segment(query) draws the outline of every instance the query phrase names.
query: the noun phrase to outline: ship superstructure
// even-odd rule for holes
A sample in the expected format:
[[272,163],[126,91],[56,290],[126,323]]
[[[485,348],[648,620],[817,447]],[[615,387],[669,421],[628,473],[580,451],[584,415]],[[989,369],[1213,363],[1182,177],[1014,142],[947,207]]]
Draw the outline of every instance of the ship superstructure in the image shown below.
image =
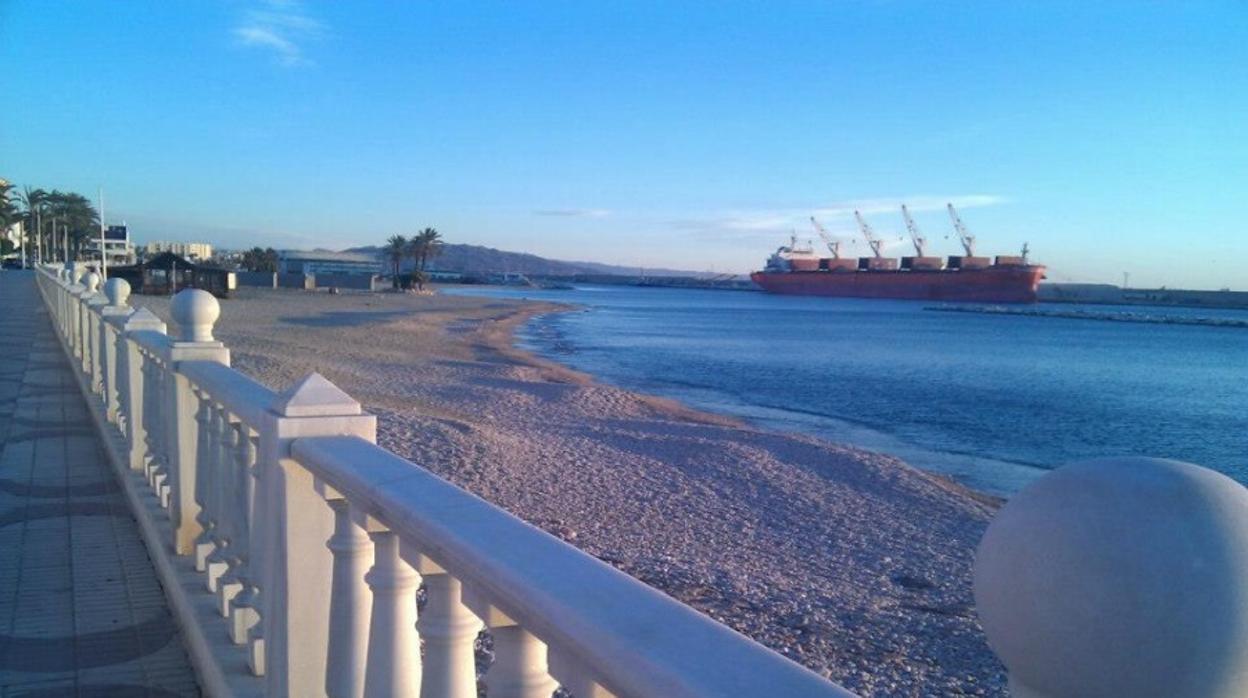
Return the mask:
[[766,291],[783,294],[931,300],[1023,303],[1035,302],[1037,288],[1045,270],[1045,266],[1029,263],[1027,245],[1018,256],[983,257],[975,255],[975,240],[952,205],[948,203],[947,211],[965,254],[944,258],[926,255],[926,241],[906,207],[902,205],[902,215],[916,255],[897,258],[883,256],[883,243],[859,211],[854,211],[855,221],[872,254],[855,258],[841,256],[841,243],[833,239],[812,215],[810,221],[827,246],[831,257],[822,257],[809,245],[800,245],[793,234],[789,245],[780,247],[772,254],[763,270],[751,274],[751,279]]

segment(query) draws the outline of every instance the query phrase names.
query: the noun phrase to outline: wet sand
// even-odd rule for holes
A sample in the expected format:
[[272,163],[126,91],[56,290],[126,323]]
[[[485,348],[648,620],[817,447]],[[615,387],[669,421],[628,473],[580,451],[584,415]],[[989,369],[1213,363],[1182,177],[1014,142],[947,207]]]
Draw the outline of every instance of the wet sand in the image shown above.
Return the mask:
[[[512,347],[512,331],[533,315],[567,309],[543,303],[435,295],[316,293],[288,290],[245,289],[225,302],[215,334],[232,349],[234,366],[273,388],[283,388],[311,370],[319,371],[378,415],[380,444],[865,696],[1004,695],[1004,670],[988,649],[971,607],[970,572],[973,551],[997,502],[889,457],[801,435],[767,431],[660,398],[624,391]],[[147,306],[168,321],[168,299],[135,295],[134,304]]]

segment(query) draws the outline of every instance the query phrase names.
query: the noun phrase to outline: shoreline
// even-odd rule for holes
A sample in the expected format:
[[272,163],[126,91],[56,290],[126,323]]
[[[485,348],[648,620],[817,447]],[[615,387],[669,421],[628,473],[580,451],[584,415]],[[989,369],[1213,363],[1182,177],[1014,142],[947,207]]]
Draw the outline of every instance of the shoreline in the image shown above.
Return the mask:
[[[379,444],[862,695],[943,694],[999,695],[1005,691],[1004,670],[988,649],[971,607],[970,572],[974,548],[997,505],[958,483],[915,469],[899,459],[797,433],[780,433],[686,406],[673,399],[624,390],[515,346],[516,329],[535,315],[573,310],[569,305],[449,295],[343,294],[247,290],[224,302],[215,334],[230,347],[236,368],[273,387],[281,388],[316,369],[378,416]],[[131,297],[168,320],[168,298]]]
[[[649,393],[609,382],[594,374],[571,367],[541,354],[537,349],[526,349],[518,345],[524,326],[552,315],[574,312],[585,312],[585,307],[570,303],[554,303],[526,299],[520,302],[528,304],[558,306],[553,308],[535,308],[519,312],[500,328],[502,334],[491,341],[498,351],[516,359],[557,372],[567,372],[575,380],[584,384],[601,383],[623,390],[642,400],[653,401],[685,414],[686,418],[704,423],[782,434],[802,435],[815,438],[835,446],[858,449],[897,459],[907,466],[947,486],[960,495],[966,496],[998,510],[1007,501],[1006,497],[980,490],[959,481],[952,475],[914,465],[901,455],[847,441],[840,441],[799,429],[773,426],[759,420],[717,412],[710,408],[702,408],[677,398]],[[1009,462],[1011,466],[1032,468],[1044,472],[1049,472],[1041,467]],[[933,452],[950,457],[963,454]]]

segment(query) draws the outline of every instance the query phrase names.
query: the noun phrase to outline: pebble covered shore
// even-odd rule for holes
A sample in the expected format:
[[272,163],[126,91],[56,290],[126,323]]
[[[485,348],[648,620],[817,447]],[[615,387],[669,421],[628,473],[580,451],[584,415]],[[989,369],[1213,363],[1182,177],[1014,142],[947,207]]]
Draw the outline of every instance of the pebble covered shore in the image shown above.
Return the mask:
[[[1005,695],[1004,670],[988,649],[972,608],[970,574],[973,551],[998,503],[913,468],[897,459],[794,434],[770,432],[664,400],[625,391],[512,348],[511,332],[532,314],[560,310],[544,304],[439,295],[340,294],[245,289],[224,301],[216,335],[232,349],[234,366],[273,387],[281,389],[311,370],[319,371],[379,415],[379,443],[865,696]],[[168,298],[135,296],[131,300],[168,319]]]

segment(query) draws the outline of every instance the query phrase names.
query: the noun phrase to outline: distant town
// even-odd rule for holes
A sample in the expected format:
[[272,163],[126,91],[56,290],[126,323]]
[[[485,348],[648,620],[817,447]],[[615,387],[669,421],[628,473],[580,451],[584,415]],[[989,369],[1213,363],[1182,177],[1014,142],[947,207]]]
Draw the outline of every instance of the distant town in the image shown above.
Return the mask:
[[[0,262],[7,267],[31,266],[39,260],[100,262],[129,280],[140,293],[167,293],[190,284],[223,296],[245,286],[369,291],[423,289],[426,283],[495,284],[557,289],[576,284],[628,285],[741,290],[758,290],[748,275],[675,269],[653,269],[589,262],[553,260],[527,253],[503,251],[483,246],[447,243],[435,228],[426,228],[409,237],[395,234],[379,245],[358,247],[340,251],[260,248],[226,249],[208,242],[165,240],[136,243],[127,224],[102,224],[98,209],[83,194],[15,187],[0,178]],[[1127,287],[1108,284],[1041,283],[1037,298],[1044,302],[1122,305],[1161,305],[1224,308],[1248,308],[1248,292],[1225,289],[1217,291]]]

